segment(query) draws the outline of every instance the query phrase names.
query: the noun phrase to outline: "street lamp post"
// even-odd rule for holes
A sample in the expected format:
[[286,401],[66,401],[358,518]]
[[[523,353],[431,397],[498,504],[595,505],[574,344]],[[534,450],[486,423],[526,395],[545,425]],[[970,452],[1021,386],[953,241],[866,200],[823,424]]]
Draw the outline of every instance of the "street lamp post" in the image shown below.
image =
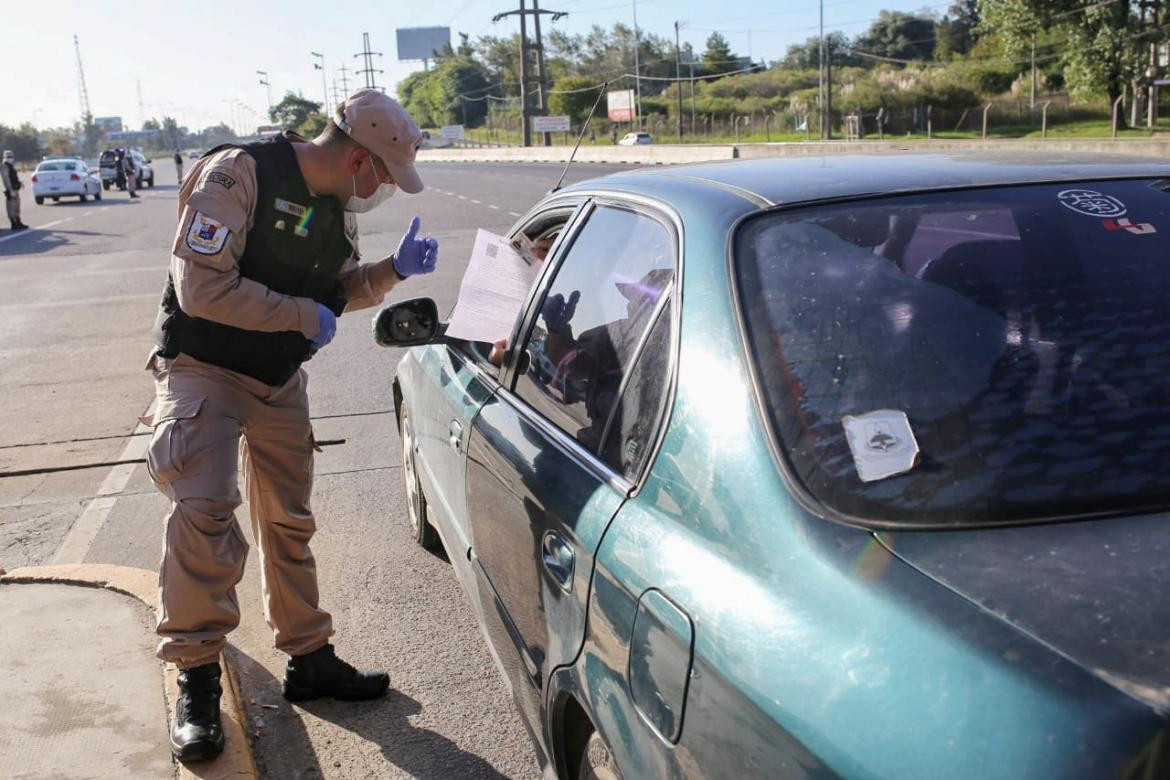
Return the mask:
[[260,77],[259,84],[264,85],[266,89],[269,116],[271,120],[272,104],[271,85],[268,79],[268,72],[261,70],[256,70],[256,72]]
[[322,54],[315,52],[311,52],[311,55],[319,60],[319,62],[314,62],[314,68],[321,71],[323,90],[324,101],[322,105],[322,113],[329,114],[329,96],[325,73],[324,58]]

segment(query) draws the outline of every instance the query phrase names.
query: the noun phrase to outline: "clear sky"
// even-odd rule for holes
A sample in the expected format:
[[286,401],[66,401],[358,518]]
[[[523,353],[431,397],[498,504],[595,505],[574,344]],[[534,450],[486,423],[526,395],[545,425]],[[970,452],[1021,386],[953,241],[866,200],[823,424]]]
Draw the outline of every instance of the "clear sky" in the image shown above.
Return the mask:
[[[451,0],[409,3],[368,0],[287,0],[283,3],[201,0],[197,3],[128,1],[115,4],[91,0],[59,0],[47,6],[28,0],[11,0],[0,16],[6,55],[0,69],[0,123],[14,125],[33,120],[39,127],[69,125],[81,115],[73,35],[79,36],[91,110],[95,116],[119,115],[136,130],[144,118],[172,115],[192,130],[234,118],[244,127],[263,122],[268,98],[256,70],[267,71],[274,101],[290,89],[319,102],[323,97],[321,71],[314,70],[311,50],[324,54],[329,89],[341,66],[359,69],[363,32],[370,32],[373,50],[381,51],[379,83],[392,93],[397,82],[422,63],[397,61],[394,30],[399,27],[447,26],[473,35],[507,35],[519,30],[516,16],[493,24],[494,13],[518,7],[518,0]],[[687,23],[681,36],[701,51],[711,30],[723,32],[737,54],[768,60],[782,57],[788,45],[817,34],[818,0],[785,0],[763,3],[758,0],[636,0],[638,28],[672,39],[675,19]],[[882,10],[945,12],[949,2],[925,0],[824,0],[825,29],[856,35]],[[633,23],[635,0],[541,0],[543,8],[570,12],[554,26],[569,32],[585,32],[594,24]],[[361,86],[351,73],[350,87]]]

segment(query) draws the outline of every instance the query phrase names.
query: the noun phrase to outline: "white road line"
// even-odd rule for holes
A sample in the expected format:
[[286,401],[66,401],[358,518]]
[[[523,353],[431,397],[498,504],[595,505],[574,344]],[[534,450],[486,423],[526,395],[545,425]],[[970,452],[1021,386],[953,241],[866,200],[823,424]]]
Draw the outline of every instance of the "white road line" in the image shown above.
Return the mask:
[[[138,464],[130,463],[113,467],[100,486],[95,497],[88,502],[81,514],[72,526],[52,559],[51,564],[73,564],[82,563],[118,499],[118,495],[124,490]],[[151,438],[142,434],[130,437],[118,460],[131,460],[141,458],[148,448]],[[149,433],[151,429],[139,422],[133,434]]]
[[522,215],[517,212],[513,211],[508,211],[509,215],[516,217],[520,217]]
[[93,214],[93,211],[86,211],[81,214],[80,217],[85,217],[89,216]]
[[458,195],[457,197],[462,200],[467,200],[467,197],[463,195]]
[[489,204],[488,208],[495,210],[499,210],[499,208],[498,206],[493,204]]
[[17,238],[38,230],[44,230],[69,221],[74,217],[67,217],[36,227],[30,227],[28,231],[24,231],[13,233],[0,239],[0,243]]
[[481,204],[481,201],[476,199],[471,199],[471,201],[470,202],[474,204]]

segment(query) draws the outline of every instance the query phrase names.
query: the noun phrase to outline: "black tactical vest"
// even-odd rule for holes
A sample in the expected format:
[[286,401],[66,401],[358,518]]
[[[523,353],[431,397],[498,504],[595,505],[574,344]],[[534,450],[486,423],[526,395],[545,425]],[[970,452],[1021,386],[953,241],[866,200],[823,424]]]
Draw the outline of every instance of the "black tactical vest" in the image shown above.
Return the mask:
[[[301,174],[291,143],[282,135],[241,146],[227,145],[211,150],[205,157],[229,147],[240,148],[256,160],[257,189],[254,225],[246,235],[245,250],[239,262],[239,274],[283,295],[312,298],[340,316],[347,302],[337,274],[354,250],[345,233],[343,205],[333,196],[312,196]],[[181,310],[172,279],[169,275],[154,330],[159,355],[170,358],[180,353],[257,379],[271,386],[282,386],[313,353],[310,341],[298,331],[268,332],[250,331],[187,315]]]

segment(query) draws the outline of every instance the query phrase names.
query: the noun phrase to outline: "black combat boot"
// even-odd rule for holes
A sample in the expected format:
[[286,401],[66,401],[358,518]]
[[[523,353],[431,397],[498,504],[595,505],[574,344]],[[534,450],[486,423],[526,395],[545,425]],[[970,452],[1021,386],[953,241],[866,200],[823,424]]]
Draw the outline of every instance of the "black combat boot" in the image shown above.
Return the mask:
[[389,687],[388,675],[382,672],[360,671],[336,657],[334,648],[330,643],[306,655],[291,656],[288,662],[282,688],[283,696],[290,701],[303,701],[326,697],[350,701],[373,699],[382,696]]
[[174,756],[181,761],[203,760],[216,757],[222,752],[224,745],[224,734],[220,723],[221,670],[218,663],[211,663],[188,669],[181,670],[178,675],[179,694],[175,719],[170,732],[171,749]]

